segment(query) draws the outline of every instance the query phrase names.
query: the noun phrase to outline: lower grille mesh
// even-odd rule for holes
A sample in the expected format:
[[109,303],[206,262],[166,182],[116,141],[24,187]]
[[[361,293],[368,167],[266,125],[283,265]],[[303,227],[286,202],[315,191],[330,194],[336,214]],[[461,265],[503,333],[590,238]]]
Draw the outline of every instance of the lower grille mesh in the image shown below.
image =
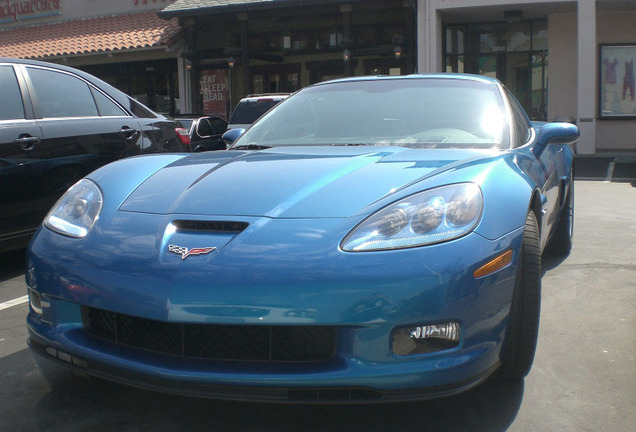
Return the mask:
[[336,327],[322,326],[273,326],[186,324],[157,321],[120,314],[94,308],[82,307],[82,315],[84,330],[90,335],[116,343],[152,351],[189,358],[270,362],[317,362],[327,360],[334,356],[336,341]]

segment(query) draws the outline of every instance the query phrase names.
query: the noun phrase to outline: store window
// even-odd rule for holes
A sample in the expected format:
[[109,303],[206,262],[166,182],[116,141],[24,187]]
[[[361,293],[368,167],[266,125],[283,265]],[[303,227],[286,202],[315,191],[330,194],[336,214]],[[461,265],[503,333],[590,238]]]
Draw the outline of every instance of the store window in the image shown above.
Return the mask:
[[252,70],[252,83],[253,93],[257,94],[268,93],[290,93],[300,89],[300,78],[299,67],[296,65],[290,65],[289,67],[281,68],[277,70],[268,71],[261,68],[255,67]]
[[179,114],[177,106],[179,94],[178,78],[176,60],[157,60],[157,61],[109,64],[81,67],[81,69],[103,80],[131,96],[148,107],[157,112],[170,115]]
[[533,120],[546,120],[547,112],[547,66],[548,58],[547,21],[525,21],[517,23],[491,23],[452,25],[446,26],[444,34],[444,63],[446,72],[463,73],[473,73],[496,78],[503,82],[519,101],[522,106]]

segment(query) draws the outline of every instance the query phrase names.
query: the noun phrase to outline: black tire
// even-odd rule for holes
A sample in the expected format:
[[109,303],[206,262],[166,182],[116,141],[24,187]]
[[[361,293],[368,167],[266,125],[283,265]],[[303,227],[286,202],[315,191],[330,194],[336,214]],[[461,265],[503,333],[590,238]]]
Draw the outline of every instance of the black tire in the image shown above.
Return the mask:
[[508,380],[516,380],[523,379],[530,371],[533,361],[537,342],[539,325],[541,294],[541,262],[540,241],[538,224],[534,213],[530,212],[527,217],[520,254],[518,270],[512,301],[509,322],[502,349],[500,374],[501,378]]
[[569,254],[571,250],[573,242],[574,220],[574,186],[573,177],[572,175],[570,182],[564,206],[559,215],[559,220],[557,224],[556,229],[550,242],[547,252],[554,255],[560,256],[564,256]]

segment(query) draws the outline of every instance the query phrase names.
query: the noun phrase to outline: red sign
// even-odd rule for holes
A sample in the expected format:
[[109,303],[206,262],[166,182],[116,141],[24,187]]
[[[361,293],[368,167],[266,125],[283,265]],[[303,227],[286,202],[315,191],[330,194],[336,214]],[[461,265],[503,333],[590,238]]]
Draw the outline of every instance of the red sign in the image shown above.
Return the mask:
[[25,0],[17,1],[6,0],[0,3],[0,23],[22,21],[26,20],[46,17],[61,14],[61,0]]
[[227,119],[227,104],[228,96],[227,73],[227,69],[215,69],[213,70],[202,70],[200,78],[200,89],[202,104],[202,110],[204,114],[220,116]]

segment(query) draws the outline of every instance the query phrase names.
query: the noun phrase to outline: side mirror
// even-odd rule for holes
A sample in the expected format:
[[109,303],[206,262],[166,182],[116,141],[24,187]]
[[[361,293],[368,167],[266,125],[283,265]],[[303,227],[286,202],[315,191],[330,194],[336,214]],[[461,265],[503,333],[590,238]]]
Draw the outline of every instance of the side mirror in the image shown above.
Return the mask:
[[231,129],[227,131],[222,135],[221,139],[226,146],[229,147],[244,134],[246,130],[241,128],[234,128],[236,129]]
[[540,156],[548,145],[571,145],[577,142],[580,135],[578,127],[574,124],[562,122],[557,122],[553,123],[545,123],[540,129],[533,148],[533,153],[538,157]]

